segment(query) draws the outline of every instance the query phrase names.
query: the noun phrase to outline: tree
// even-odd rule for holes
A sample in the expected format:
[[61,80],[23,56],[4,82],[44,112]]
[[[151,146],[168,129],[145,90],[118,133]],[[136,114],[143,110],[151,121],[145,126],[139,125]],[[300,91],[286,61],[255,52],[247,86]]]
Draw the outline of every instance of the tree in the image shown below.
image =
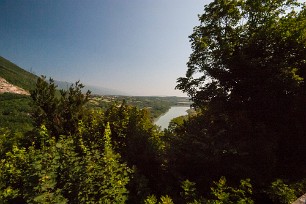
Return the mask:
[[[306,110],[304,106],[306,99],[305,85],[306,55],[306,24],[305,20],[306,8],[293,0],[216,0],[204,7],[204,12],[199,18],[201,24],[195,28],[190,38],[192,53],[187,64],[188,68],[185,76],[178,79],[176,88],[186,92],[192,99],[199,112],[198,116],[180,127],[181,131],[175,131],[177,135],[172,142],[173,166],[181,167],[180,175],[192,175],[191,171],[180,165],[184,161],[200,169],[205,167],[205,173],[213,178],[225,174],[229,180],[245,175],[262,184],[277,177],[292,179],[301,179],[301,175],[305,175],[306,166],[297,164],[303,162],[306,151],[298,144],[306,142],[305,131],[306,117]],[[202,161],[201,165],[195,161]]]
[[[6,152],[6,155],[1,158],[0,167],[1,167],[0,186],[0,198],[3,203],[67,203],[67,199],[61,194],[61,189],[58,188],[57,183],[57,170],[60,165],[59,160],[60,159],[55,142],[55,138],[41,136],[40,138],[49,138],[41,143],[40,149],[35,148],[34,144],[26,148],[21,146],[13,145],[12,149]],[[39,133],[43,135],[47,134],[47,131],[43,125],[40,129]]]
[[38,79],[36,89],[31,93],[36,107],[34,114],[36,123],[35,131],[28,132],[24,137],[17,137],[8,131],[0,130],[0,145],[5,146],[0,153],[0,199],[5,203],[125,203],[128,197],[127,185],[130,179],[131,169],[121,160],[121,156],[114,151],[112,136],[109,123],[104,121],[104,113],[86,110],[83,105],[88,101],[89,91],[85,96],[81,91],[83,85],[78,82],[71,86],[68,91],[57,91],[53,81],[47,83],[44,77]]
[[164,145],[161,138],[162,134],[152,122],[148,110],[144,109],[138,109],[123,102],[122,104],[113,104],[105,113],[105,120],[109,122],[112,132],[112,136],[114,143],[114,150],[118,152],[126,163],[135,170],[134,174],[129,185],[130,192],[129,203],[138,203],[151,193],[161,193],[162,188],[160,187],[163,174],[161,167],[162,157],[161,157]]
[[36,109],[33,114],[33,118],[35,122],[35,127],[40,127],[40,125],[44,124],[53,136],[59,137],[59,135],[72,135],[76,133],[78,129],[78,125],[79,121],[85,117],[86,113],[84,106],[88,101],[90,94],[90,90],[85,94],[82,93],[82,88],[85,88],[79,81],[74,84],[70,86],[68,90],[63,90],[57,91],[57,87],[52,79],[46,82],[46,78],[43,76],[37,79],[36,90],[31,91],[31,96],[34,102]]
[[210,204],[232,204],[236,203],[247,204],[254,204],[254,201],[249,197],[252,193],[252,186],[250,183],[250,179],[241,180],[239,188],[235,188],[227,185],[226,182],[226,178],[222,176],[218,182],[214,182],[215,187],[211,187],[211,194],[213,198],[208,200],[207,203]]
[[[288,10],[292,6],[298,5],[295,0],[260,1],[262,0],[250,1],[238,1],[216,0],[205,7],[204,14],[200,17],[201,25],[194,28],[194,32],[190,37],[193,52],[190,57],[186,74],[186,77],[179,78],[177,88],[189,94],[197,105],[201,106],[207,102],[212,102],[215,100],[223,98],[233,101],[234,100],[242,104],[257,99],[255,94],[267,94],[265,91],[272,95],[274,91],[279,91],[274,94],[293,95],[303,84],[304,77],[305,31],[305,22],[302,20],[305,15],[305,11],[297,12]],[[198,72],[200,77],[194,78]]]
[[103,140],[104,144],[104,150],[102,154],[99,149],[94,143],[92,147],[87,147],[87,151],[82,163],[83,167],[83,173],[81,173],[82,179],[78,187],[78,199],[76,203],[82,202],[89,203],[125,203],[128,197],[128,191],[126,187],[129,181],[129,175],[131,171],[125,163],[120,163],[120,155],[114,152],[111,142],[111,132],[110,127],[108,122],[105,129]]
[[[39,149],[34,143],[26,148],[13,145],[11,150],[7,151],[0,161],[0,198],[3,203],[125,203],[128,197],[128,191],[126,187],[130,179],[131,169],[124,163],[120,161],[120,155],[114,152],[111,142],[111,132],[108,124],[106,124],[104,137],[99,139],[103,141],[103,150],[99,144],[94,142],[89,146],[77,147],[81,145],[70,136],[61,136],[57,140],[49,135],[48,131],[43,125],[39,130],[42,140]],[[84,151],[82,153],[78,152],[80,148]]]

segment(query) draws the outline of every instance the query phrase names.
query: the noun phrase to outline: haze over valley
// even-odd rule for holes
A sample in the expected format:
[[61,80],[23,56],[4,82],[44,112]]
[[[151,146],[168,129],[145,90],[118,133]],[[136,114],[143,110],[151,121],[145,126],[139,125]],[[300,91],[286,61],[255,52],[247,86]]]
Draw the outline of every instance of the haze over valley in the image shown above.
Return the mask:
[[294,0],[181,0],[170,1],[158,0],[151,1],[135,0],[124,1],[107,0],[1,0],[0,6],[0,203],[74,204],[78,203],[161,204],[295,204],[305,202],[306,194],[306,81],[306,2]]
[[99,87],[114,90],[122,94],[142,96],[186,96],[186,94],[174,89],[176,85],[176,79],[185,73],[187,60],[191,51],[188,37],[192,32],[193,27],[198,24],[198,14],[202,12],[204,3],[209,1],[190,0],[164,1],[160,0],[154,1],[107,1],[93,0],[89,3],[85,1],[58,1],[9,1],[5,0],[0,3],[1,14],[0,18],[1,28],[0,32],[1,40],[0,55],[38,76],[45,75],[59,81],[73,83],[79,80],[85,85]]

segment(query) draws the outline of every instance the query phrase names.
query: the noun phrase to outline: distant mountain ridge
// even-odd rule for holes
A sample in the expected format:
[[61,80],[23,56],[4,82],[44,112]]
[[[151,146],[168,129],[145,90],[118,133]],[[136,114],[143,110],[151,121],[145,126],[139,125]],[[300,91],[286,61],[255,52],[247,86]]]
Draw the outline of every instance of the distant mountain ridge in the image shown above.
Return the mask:
[[[29,72],[18,66],[12,62],[0,56],[0,77],[5,79],[1,81],[1,84],[5,85],[12,84],[9,86],[14,85],[15,89],[20,90],[17,88],[25,89],[23,90],[29,91],[33,89],[35,89],[36,83],[38,76]],[[121,91],[113,89],[95,86],[90,86],[83,83],[85,86],[84,91],[85,93],[88,89],[89,90],[93,93],[91,94],[102,95],[130,95]],[[74,83],[59,81],[55,80],[55,83],[58,87],[58,89],[67,89]],[[13,88],[9,89],[13,91]],[[4,80],[6,81],[4,84]]]
[[[118,90],[102,87],[97,86],[93,86],[87,85],[81,82],[84,86],[85,86],[83,91],[86,92],[88,90],[90,90],[92,94],[97,95],[116,95],[123,96],[130,95],[128,94]],[[54,83],[59,87],[57,88],[66,90],[74,83],[69,82],[65,82],[56,80],[54,80]]]

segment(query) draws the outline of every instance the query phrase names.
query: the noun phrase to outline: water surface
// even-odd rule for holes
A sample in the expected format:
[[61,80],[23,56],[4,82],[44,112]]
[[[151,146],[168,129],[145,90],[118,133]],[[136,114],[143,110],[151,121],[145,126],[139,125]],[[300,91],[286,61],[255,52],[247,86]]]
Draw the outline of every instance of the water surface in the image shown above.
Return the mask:
[[155,124],[162,127],[162,129],[167,128],[168,128],[169,123],[172,119],[180,116],[187,115],[187,110],[191,108],[188,106],[172,106],[169,110],[169,111],[165,113],[165,114],[158,118]]

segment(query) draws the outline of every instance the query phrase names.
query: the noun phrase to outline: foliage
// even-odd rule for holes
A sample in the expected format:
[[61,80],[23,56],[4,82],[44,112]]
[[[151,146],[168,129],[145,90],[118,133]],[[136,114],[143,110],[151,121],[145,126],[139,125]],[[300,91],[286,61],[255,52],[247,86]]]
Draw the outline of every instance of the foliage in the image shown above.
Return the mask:
[[[140,140],[144,139],[152,145],[156,147],[147,147],[150,148],[162,148],[160,137],[160,133],[155,125],[152,124],[150,117],[150,113],[145,109],[140,110],[134,107],[124,103],[120,105],[114,103],[105,113],[105,119],[110,122],[112,130],[113,130],[116,148],[121,151],[123,155],[127,154],[129,150],[133,151],[134,147],[129,147],[129,145],[134,145],[135,140]],[[127,152],[124,152],[126,148],[130,148]],[[134,137],[138,137],[138,139],[134,139]],[[132,142],[132,144],[128,144],[128,142]]]
[[[120,155],[113,150],[112,139],[109,123],[105,127],[103,119],[103,115],[98,112],[87,112],[83,107],[86,102],[88,94],[84,96],[80,90],[82,86],[78,83],[66,92],[62,91],[60,97],[57,99],[55,87],[51,80],[49,84],[42,78],[38,78],[37,89],[31,93],[37,108],[35,114],[37,115],[35,131],[28,132],[19,138],[17,134],[13,134],[9,130],[1,129],[0,145],[4,147],[1,151],[0,199],[5,203],[124,203],[127,199],[128,191],[126,187],[130,179],[131,170],[127,166],[121,159]],[[59,117],[63,119],[58,122],[54,121]]]
[[292,203],[299,197],[305,193],[306,187],[306,181],[305,179],[301,181],[289,184],[283,183],[285,182],[281,179],[278,179],[271,183],[271,184],[266,192],[271,199],[272,200],[276,203],[287,204]]
[[188,179],[186,180],[181,183],[181,187],[183,190],[183,192],[181,192],[181,196],[182,196],[186,203],[194,203],[196,202],[196,198],[197,194],[195,186],[196,185],[195,183],[190,181]]
[[[178,203],[195,204],[199,204],[203,203],[208,204],[234,204],[238,203],[243,204],[253,204],[254,202],[251,197],[252,193],[252,186],[249,179],[241,180],[238,188],[232,187],[227,185],[225,177],[221,177],[218,182],[214,182],[214,186],[210,188],[211,190],[209,198],[205,198],[199,195],[196,190],[195,183],[188,180],[182,181],[181,186],[183,192],[181,192],[181,197],[184,199]],[[157,200],[155,195],[149,195],[144,201],[145,204],[156,204]],[[162,203],[173,203],[172,198],[167,195],[165,196],[161,196],[159,204]]]
[[104,150],[102,152],[94,146],[89,147],[85,147],[86,151],[85,154],[79,154],[75,152],[76,144],[71,137],[61,137],[58,141],[48,135],[47,129],[43,126],[40,130],[41,138],[47,138],[37,150],[34,144],[28,148],[13,146],[11,150],[6,153],[6,156],[1,158],[0,195],[1,200],[5,202],[32,203],[100,203],[125,203],[128,191],[125,187],[129,181],[129,175],[131,172],[125,164],[119,162],[120,156],[112,150],[110,131],[109,126],[106,126],[104,137]]
[[289,204],[293,202],[297,199],[294,189],[291,188],[280,179],[279,179],[271,183],[270,191],[268,193],[273,201],[276,203],[287,204]]
[[[26,155],[29,159],[29,167],[25,170],[25,174],[23,182],[24,188],[24,199],[25,197],[28,203],[67,203],[67,199],[61,194],[61,189],[57,188],[57,171],[60,164],[60,158],[58,150],[56,145],[55,138],[51,138],[45,141],[40,149],[35,149],[34,146],[29,147],[28,152],[27,150]],[[40,134],[47,134],[47,130],[43,126]]]
[[216,204],[232,204],[236,203],[241,204],[252,204],[255,202],[249,197],[252,193],[252,186],[250,183],[250,179],[242,180],[241,179],[239,188],[234,188],[226,185],[226,181],[225,177],[221,177],[219,181],[218,182],[214,182],[215,187],[211,187],[211,193],[213,197],[212,199],[209,199],[207,203]]
[[0,175],[1,175],[0,180],[0,199],[1,199],[3,203],[8,203],[10,201],[21,201],[21,197],[22,193],[21,188],[22,190],[23,179],[22,177],[24,172],[28,165],[27,163],[27,159],[28,159],[25,155],[25,148],[21,148],[21,149],[15,146],[14,146],[11,152],[7,152],[5,157],[3,158],[2,156],[0,166],[1,166]]
[[[200,107],[208,101],[213,101],[222,97],[234,99],[238,102],[247,102],[248,97],[252,97],[252,101],[258,98],[255,94],[267,94],[262,90],[264,87],[268,91],[279,89],[280,94],[294,94],[294,89],[298,88],[303,77],[294,77],[293,73],[302,74],[303,60],[303,42],[305,44],[303,20],[302,21],[303,11],[299,14],[294,11],[287,10],[296,5],[296,1],[279,0],[277,1],[266,1],[265,4],[258,1],[215,1],[205,7],[204,14],[200,16],[201,25],[194,28],[194,33],[190,36],[193,52],[188,63],[188,69],[185,76],[178,79],[178,88],[188,93]],[[192,78],[197,73],[202,75],[198,78]],[[295,24],[303,23],[296,29]],[[262,82],[260,87],[256,86],[258,82]],[[259,88],[263,88],[259,92],[255,92]],[[272,85],[281,85],[279,88]]]
[[15,132],[25,132],[31,130],[33,127],[32,122],[33,124],[32,118],[31,120],[30,113],[32,112],[32,108],[30,104],[32,99],[28,96],[16,94],[6,93],[2,93],[4,94],[0,94],[0,127],[3,128],[7,128]]
[[101,109],[104,111],[111,107],[113,103],[117,103],[119,104],[123,102],[127,104],[138,108],[139,109],[146,109],[150,111],[151,115],[151,119],[155,119],[165,113],[169,110],[171,106],[180,105],[189,105],[190,103],[189,99],[186,97],[163,97],[143,96],[91,96],[89,102],[87,106],[94,109]]
[[126,203],[128,191],[125,187],[129,181],[129,175],[130,171],[125,164],[122,164],[119,162],[120,156],[113,151],[111,143],[110,129],[108,124],[105,129],[104,138],[104,150],[102,155],[99,150],[94,148],[90,151],[88,146],[84,160],[85,161],[82,176],[84,180],[80,182],[78,197],[78,202],[101,203]]
[[157,199],[155,195],[150,195],[145,199],[144,204],[156,204],[157,203]]
[[[305,192],[305,160],[306,150],[302,144],[306,143],[305,132],[306,117],[305,106],[306,6],[295,9],[300,5],[294,0],[232,0],[215,0],[204,8],[204,12],[199,19],[201,24],[195,28],[190,38],[193,51],[187,64],[188,68],[185,77],[179,78],[177,88],[187,93],[193,100],[196,113],[187,117],[180,117],[172,120],[168,130],[163,132],[151,122],[155,118],[174,104],[179,102],[179,98],[141,97],[127,97],[125,102],[122,97],[91,97],[89,93],[82,93],[83,85],[77,82],[66,91],[58,91],[53,81],[46,82],[45,77],[38,78],[35,89],[31,91],[34,109],[33,114],[34,130],[24,133],[16,132],[4,127],[11,125],[10,117],[19,117],[22,121],[19,126],[32,123],[26,116],[32,109],[27,103],[32,100],[28,97],[6,94],[0,95],[0,199],[2,203],[144,203],[148,204],[185,203],[193,204],[208,203],[289,203]],[[0,65],[0,69],[7,71],[8,65]],[[31,130],[31,126],[26,125],[21,131]]]
[[174,204],[171,198],[171,196],[170,198],[167,194],[166,196],[161,196],[160,200],[162,200],[158,203],[161,204]]
[[71,86],[68,91],[61,90],[58,98],[56,92],[56,86],[51,78],[49,81],[49,83],[45,81],[45,77],[43,76],[40,78],[38,78],[35,90],[31,91],[31,96],[34,102],[36,109],[33,115],[34,121],[35,119],[36,126],[45,125],[52,135],[56,135],[57,137],[60,135],[72,135],[77,132],[79,120],[80,120],[84,117],[85,111],[84,106],[88,99],[90,92],[88,92],[84,95],[81,90],[84,86],[78,82]]
[[0,128],[0,158],[1,158],[9,151],[14,147],[12,146],[19,146],[21,142],[22,143],[24,136],[22,133],[15,133],[10,130],[7,128]]
[[146,204],[174,204],[171,198],[172,197],[167,196],[169,195],[163,196],[160,197],[160,199],[159,203],[154,195],[151,195],[147,197],[144,202]]
[[158,128],[154,125],[152,123],[149,112],[145,109],[140,110],[135,107],[122,103],[124,104],[113,104],[105,113],[105,120],[109,122],[113,134],[112,134],[114,141],[114,149],[119,152],[123,159],[127,162],[129,166],[133,166],[135,174],[132,178],[129,188],[133,196],[130,196],[130,203],[139,203],[151,192],[160,194],[160,187],[161,183],[158,181],[162,179],[162,169],[161,167],[164,144],[162,140],[162,135]]
[[216,0],[204,7],[204,13],[199,17],[200,25],[195,27],[190,39],[192,49],[192,53],[187,64],[188,68],[185,76],[178,79],[177,88],[185,92],[191,97],[198,112],[197,116],[191,118],[182,125],[175,128],[169,142],[169,168],[177,178],[189,178],[195,181],[204,192],[210,179],[215,179],[221,175],[225,175],[230,181],[240,180],[242,176],[251,178],[258,188],[269,185],[270,181],[280,176],[292,181],[302,179],[306,172],[305,159],[306,150],[299,145],[306,142],[305,134],[306,112],[304,107],[305,101],[305,72],[306,36],[305,7],[300,7],[296,0],[239,1]]
[[168,131],[172,131],[172,132],[176,130],[178,128],[182,126],[183,126],[185,121],[188,120],[189,116],[187,115],[185,116],[181,116],[174,118],[170,121],[167,129]]

